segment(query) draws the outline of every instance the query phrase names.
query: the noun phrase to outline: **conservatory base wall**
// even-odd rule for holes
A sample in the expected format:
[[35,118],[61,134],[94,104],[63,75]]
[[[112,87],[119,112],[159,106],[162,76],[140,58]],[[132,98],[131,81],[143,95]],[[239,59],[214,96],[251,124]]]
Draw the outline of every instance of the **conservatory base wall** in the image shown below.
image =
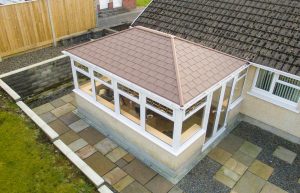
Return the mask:
[[156,144],[127,126],[120,121],[110,115],[79,95],[75,93],[75,99],[78,106],[78,114],[102,133],[112,139],[122,147],[142,161],[157,172],[175,184],[190,171],[205,155],[201,151],[204,141],[205,135],[202,136],[191,145],[187,149],[177,156],[165,150]]
[[[293,142],[300,143],[300,114],[284,108],[253,96],[248,93],[251,90],[255,75],[256,67],[251,66],[248,71],[247,79],[245,84],[243,96],[244,100],[242,101],[241,108],[240,112],[248,117],[252,118],[251,124],[255,124],[254,121],[255,119],[257,123],[264,123],[257,125],[275,134]],[[245,121],[250,120],[250,119],[244,117]],[[263,126],[263,124],[267,125],[269,126]]]

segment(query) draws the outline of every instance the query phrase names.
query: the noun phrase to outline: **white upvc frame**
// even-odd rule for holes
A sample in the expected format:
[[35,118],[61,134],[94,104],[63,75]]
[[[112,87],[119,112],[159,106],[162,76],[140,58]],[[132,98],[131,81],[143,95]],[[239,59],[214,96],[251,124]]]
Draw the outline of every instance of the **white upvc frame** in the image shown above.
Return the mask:
[[[292,101],[283,98],[275,95],[273,93],[276,83],[278,83],[300,90],[300,87],[297,86],[283,81],[279,80],[280,75],[300,81],[299,77],[292,76],[286,73],[282,73],[281,71],[275,70],[269,70],[269,68],[259,67],[257,67],[251,89],[248,93],[248,94],[256,97],[271,103],[275,105],[279,106],[292,111],[296,113],[300,113],[299,105],[300,101],[300,98],[296,103]],[[257,82],[258,78],[259,72],[262,69],[274,73],[269,91],[264,90],[256,87]]]
[[[240,77],[239,78],[239,74],[237,74],[234,78],[234,80],[232,88],[231,98],[229,102],[229,110],[232,110],[233,109],[239,104],[243,101],[244,87],[246,83],[247,77],[248,72],[249,68],[245,68],[247,69],[245,74]],[[243,78],[245,79],[243,85],[242,84],[242,89],[240,97],[239,97],[234,101],[233,102],[233,97],[236,86],[239,81],[243,79]]]

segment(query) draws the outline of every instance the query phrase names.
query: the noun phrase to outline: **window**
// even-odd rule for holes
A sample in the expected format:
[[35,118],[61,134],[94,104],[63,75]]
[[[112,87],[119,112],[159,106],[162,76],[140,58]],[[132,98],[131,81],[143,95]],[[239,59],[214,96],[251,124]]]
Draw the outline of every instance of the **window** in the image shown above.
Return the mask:
[[120,106],[120,110],[121,114],[130,120],[134,122],[139,125],[140,123],[140,105],[133,101],[122,95],[120,95],[119,100]]
[[96,80],[95,81],[95,86],[96,98],[97,102],[98,102],[103,105],[109,108],[114,111],[114,91],[110,88],[100,82]]
[[146,101],[147,104],[152,106],[161,111],[162,112],[163,112],[171,116],[173,115],[173,110],[157,102],[152,100],[152,99],[147,98]]
[[238,78],[236,82],[235,87],[233,92],[232,103],[233,103],[239,99],[242,95],[243,88],[245,83],[246,77],[247,69],[244,69],[243,71],[239,73]]
[[263,91],[263,92],[267,92],[277,99],[281,99],[293,104],[296,106],[299,101],[300,95],[300,80],[298,80],[291,78],[272,72],[262,69],[260,69],[258,75],[255,87]]
[[146,131],[163,141],[171,145],[173,140],[174,123],[170,120],[155,112],[151,110],[146,108]]
[[109,84],[111,84],[111,79],[106,76],[105,76],[98,72],[94,71],[94,76],[95,78],[105,82]]
[[139,93],[129,88],[118,83],[118,89],[119,89],[124,92],[136,98],[139,98]]
[[92,95],[92,86],[90,77],[87,76],[77,71],[76,70],[78,85],[79,89],[85,93],[89,94],[87,95]]
[[203,121],[204,111],[205,107],[203,107],[184,121],[182,125],[182,132],[181,139],[181,143],[183,143],[193,136],[196,133],[203,127],[202,125]]
[[74,66],[86,72],[88,72],[88,67],[85,66],[75,61],[74,62]]
[[203,98],[188,108],[186,110],[185,115],[188,115],[193,111],[205,103],[207,99],[207,97],[205,97]]

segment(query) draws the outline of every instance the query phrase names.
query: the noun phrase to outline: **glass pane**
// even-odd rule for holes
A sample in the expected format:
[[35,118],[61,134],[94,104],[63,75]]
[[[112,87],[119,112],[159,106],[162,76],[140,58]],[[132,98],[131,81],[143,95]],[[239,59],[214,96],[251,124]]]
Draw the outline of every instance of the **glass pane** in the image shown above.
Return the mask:
[[77,71],[76,70],[77,75],[78,85],[80,90],[90,95],[92,95],[92,88],[91,79],[85,75]]
[[279,78],[279,80],[292,84],[296,86],[299,86],[300,88],[300,81],[295,79],[280,75]]
[[174,125],[173,121],[170,120],[155,112],[151,110],[146,108],[146,131],[150,133],[158,138],[163,141],[169,144],[172,144],[173,135]]
[[241,97],[243,88],[245,81],[246,77],[245,77],[241,79],[237,81],[237,82],[234,89],[233,98],[232,102],[236,101],[237,99]]
[[147,98],[146,100],[147,104],[148,104],[159,110],[172,116],[173,114],[173,110],[157,102],[152,100],[152,99]]
[[118,84],[118,88],[124,92],[125,92],[130,95],[136,98],[139,98],[139,93],[127,87],[120,84]]
[[103,105],[104,105],[114,111],[114,91],[110,88],[106,86],[105,85],[100,83],[99,81],[95,81],[95,82],[96,100]]
[[209,117],[207,128],[206,135],[206,141],[210,139],[213,133],[213,131],[215,123],[217,113],[217,109],[219,104],[222,87],[220,87],[220,88],[215,91],[214,91],[212,99],[211,107]]
[[300,90],[284,85],[280,83],[276,83],[275,86],[273,93],[275,95],[288,100],[293,102],[298,103],[300,96]]
[[193,136],[196,133],[203,127],[202,125],[203,121],[204,111],[205,107],[203,107],[195,113],[190,117],[183,122],[182,128],[181,143],[183,143]]
[[228,82],[227,82],[225,90],[224,97],[222,102],[222,106],[220,116],[219,122],[218,129],[219,130],[224,126],[227,112],[229,104],[230,97],[232,89],[233,81],[233,79]]
[[120,104],[120,108],[121,114],[137,124],[140,124],[140,105],[121,95],[118,96],[120,96],[119,100]]
[[99,79],[109,84],[111,84],[111,79],[106,76],[102,75],[102,74],[95,71],[94,72],[94,76]]
[[186,115],[187,115],[192,111],[196,109],[198,107],[205,103],[207,99],[207,97],[204,97],[204,98],[200,100],[196,103],[187,109],[186,110],[185,116]]
[[272,72],[261,69],[259,71],[258,79],[257,77],[256,87],[262,89],[266,91],[269,91],[271,86],[272,81],[274,74],[273,72],[272,74]]
[[247,68],[245,69],[239,73],[238,78],[239,76],[239,78],[247,73]]
[[74,66],[87,72],[88,72],[88,67],[85,66],[75,61],[74,64]]

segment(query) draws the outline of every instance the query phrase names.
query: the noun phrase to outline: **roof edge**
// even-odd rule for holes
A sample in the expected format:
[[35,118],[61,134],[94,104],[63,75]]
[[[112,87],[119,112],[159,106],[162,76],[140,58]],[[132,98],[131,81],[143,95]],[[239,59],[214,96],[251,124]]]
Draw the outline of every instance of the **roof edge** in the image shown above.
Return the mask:
[[139,29],[145,31],[158,35],[164,36],[169,38],[173,38],[176,36],[166,33],[156,30],[155,30],[141,26],[134,26],[133,28]]
[[175,40],[174,42],[175,37],[171,37],[172,52],[173,52],[174,65],[176,74],[176,78],[178,91],[179,99],[179,105],[182,107],[184,104],[183,96],[182,91],[181,82],[178,64],[177,62],[176,49],[175,44]]

